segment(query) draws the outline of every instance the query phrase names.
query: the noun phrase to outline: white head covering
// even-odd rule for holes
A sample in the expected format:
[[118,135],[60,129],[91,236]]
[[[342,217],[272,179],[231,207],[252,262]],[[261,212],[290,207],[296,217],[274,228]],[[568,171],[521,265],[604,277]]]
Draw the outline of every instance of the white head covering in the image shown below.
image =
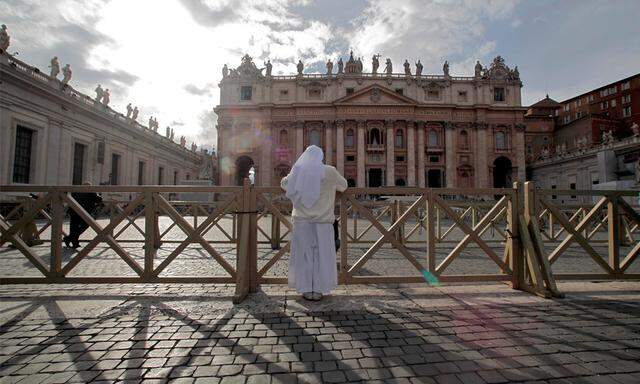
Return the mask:
[[311,208],[319,198],[320,193],[321,183],[324,178],[324,166],[322,162],[324,156],[322,149],[314,145],[310,145],[297,160],[287,178],[287,187],[286,196],[295,204],[301,204],[307,208]]

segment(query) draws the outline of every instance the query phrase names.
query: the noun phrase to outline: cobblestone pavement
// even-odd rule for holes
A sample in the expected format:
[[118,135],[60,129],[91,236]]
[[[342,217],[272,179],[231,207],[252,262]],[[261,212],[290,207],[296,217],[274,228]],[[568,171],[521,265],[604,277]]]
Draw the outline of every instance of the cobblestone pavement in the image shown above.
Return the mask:
[[559,284],[567,298],[549,301],[512,289],[503,284],[435,287],[411,285],[342,286],[319,303],[306,302],[290,290],[280,286],[267,286],[238,306],[231,305],[232,286],[221,285],[28,285],[0,286],[0,382],[43,383],[90,382],[262,383],[353,382],[436,383],[640,383],[640,282],[574,283]]

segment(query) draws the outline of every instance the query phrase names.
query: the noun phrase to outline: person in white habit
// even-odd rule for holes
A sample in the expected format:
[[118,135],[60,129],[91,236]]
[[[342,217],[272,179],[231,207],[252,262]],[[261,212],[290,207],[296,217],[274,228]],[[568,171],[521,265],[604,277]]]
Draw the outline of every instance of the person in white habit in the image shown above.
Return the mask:
[[290,287],[296,289],[305,299],[316,301],[321,299],[323,294],[328,294],[337,284],[336,254],[333,225],[335,219],[334,208],[336,191],[344,191],[347,187],[347,180],[332,166],[323,164],[324,155],[321,148],[311,144],[298,159],[289,174],[281,180],[281,186],[286,192],[287,198],[293,202],[292,218],[293,228],[290,253],[288,282]]

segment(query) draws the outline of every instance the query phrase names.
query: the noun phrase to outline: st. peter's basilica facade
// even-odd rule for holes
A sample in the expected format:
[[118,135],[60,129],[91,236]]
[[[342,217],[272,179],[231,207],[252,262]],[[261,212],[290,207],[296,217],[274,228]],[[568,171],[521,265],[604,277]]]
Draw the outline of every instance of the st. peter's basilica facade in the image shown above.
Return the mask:
[[[525,159],[523,114],[525,110],[521,105],[521,82],[517,67],[511,70],[498,55],[487,69],[477,62],[474,77],[451,76],[446,62],[441,75],[423,75],[421,63],[413,74],[407,61],[404,65],[404,73],[393,73],[389,59],[382,73],[362,73],[362,60],[350,58],[344,65],[339,60],[337,71],[333,71],[333,63],[327,63],[327,74],[303,74],[302,62],[298,63],[298,74],[289,76],[271,75],[271,64],[267,63],[266,74],[256,66],[247,54],[238,68],[229,70],[225,66],[220,87],[221,91],[220,104],[215,110],[218,115],[218,152],[220,185],[237,185],[253,166],[256,172],[256,185],[278,185],[281,177],[285,176],[296,159],[309,144],[316,144],[325,150],[325,163],[333,165],[345,176],[351,186],[364,187],[388,186],[451,187],[509,187],[513,181],[525,179]],[[372,66],[377,69],[377,56]]]

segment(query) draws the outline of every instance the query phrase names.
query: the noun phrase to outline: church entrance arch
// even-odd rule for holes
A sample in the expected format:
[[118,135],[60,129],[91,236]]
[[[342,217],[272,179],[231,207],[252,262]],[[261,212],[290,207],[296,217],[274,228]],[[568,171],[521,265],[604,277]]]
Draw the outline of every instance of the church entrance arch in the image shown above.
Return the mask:
[[513,170],[511,161],[508,157],[501,156],[496,158],[493,164],[493,188],[506,188],[511,186],[512,182],[512,172]]
[[243,180],[249,176],[249,171],[254,164],[253,159],[248,156],[244,155],[237,158],[236,163],[236,185],[243,185]]

